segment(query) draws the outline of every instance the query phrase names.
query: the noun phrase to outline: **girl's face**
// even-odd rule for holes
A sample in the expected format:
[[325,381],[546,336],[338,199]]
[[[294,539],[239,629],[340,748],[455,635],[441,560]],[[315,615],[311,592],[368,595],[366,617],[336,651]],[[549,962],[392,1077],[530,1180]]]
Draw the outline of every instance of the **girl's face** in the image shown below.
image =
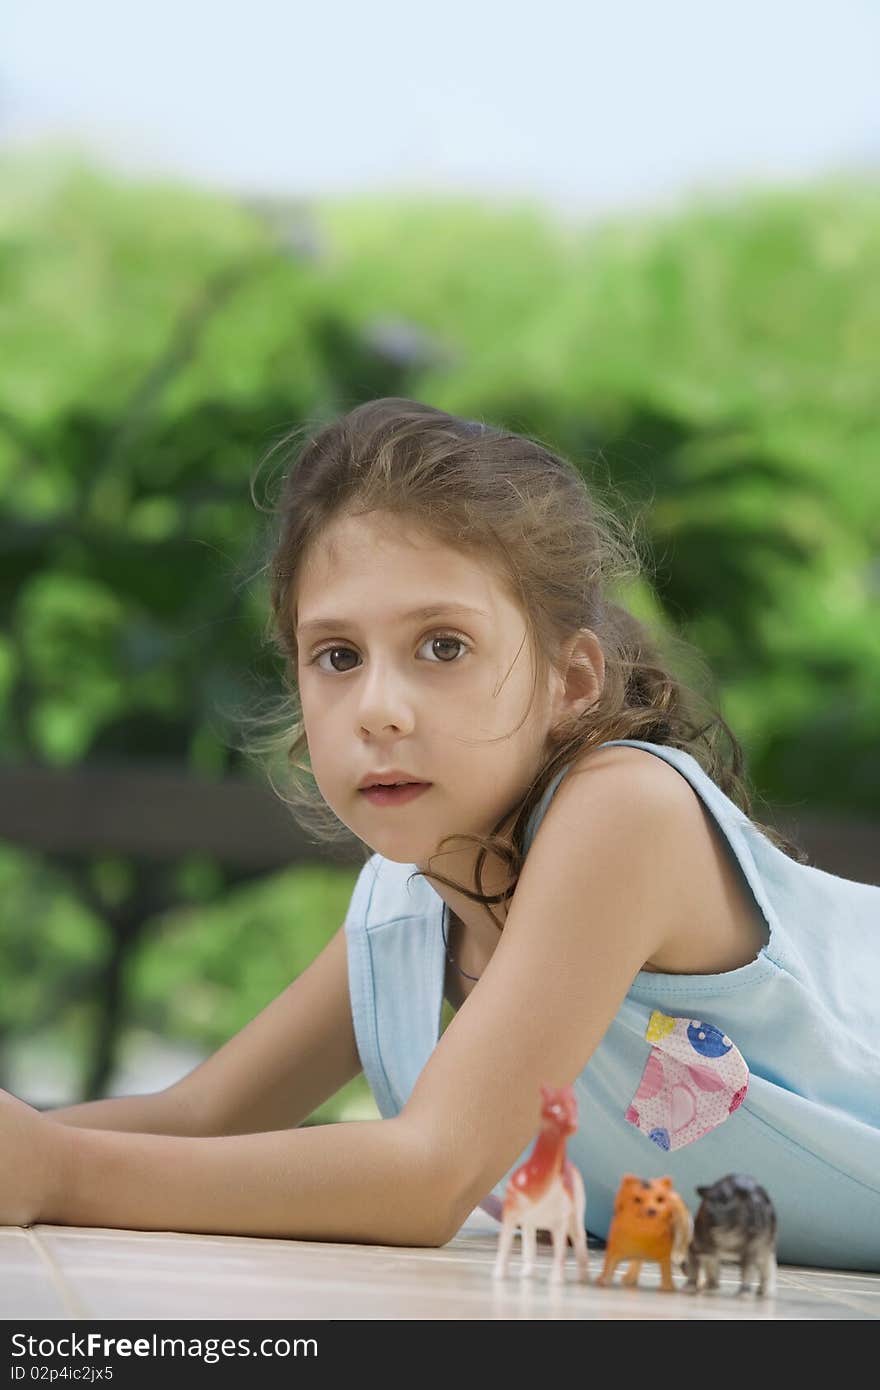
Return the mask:
[[[293,616],[298,645],[298,682],[312,770],[322,795],[337,817],[376,853],[396,862],[425,864],[444,835],[461,832],[488,833],[501,816],[515,808],[538,770],[554,711],[558,677],[536,690],[535,705],[521,728],[511,734],[528,707],[533,676],[524,618],[487,567],[382,512],[331,522],[305,561]],[[409,802],[382,806],[372,803],[358,787],[365,774],[394,769],[431,786]],[[452,875],[458,855],[444,855],[436,867]],[[434,605],[439,609],[432,617],[413,612]]]

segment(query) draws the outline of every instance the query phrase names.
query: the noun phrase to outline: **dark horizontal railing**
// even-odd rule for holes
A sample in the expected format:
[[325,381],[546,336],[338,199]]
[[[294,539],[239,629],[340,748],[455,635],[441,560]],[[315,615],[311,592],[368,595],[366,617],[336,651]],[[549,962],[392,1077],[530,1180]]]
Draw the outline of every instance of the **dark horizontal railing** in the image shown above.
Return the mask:
[[263,783],[233,778],[210,780],[171,768],[127,764],[106,766],[83,764],[66,770],[32,765],[0,767],[0,838],[42,853],[66,855],[109,854],[164,861],[195,854],[213,857],[230,867],[255,872],[301,863],[325,862],[356,866],[365,858],[354,836],[341,845],[319,846],[308,840],[276,795]]

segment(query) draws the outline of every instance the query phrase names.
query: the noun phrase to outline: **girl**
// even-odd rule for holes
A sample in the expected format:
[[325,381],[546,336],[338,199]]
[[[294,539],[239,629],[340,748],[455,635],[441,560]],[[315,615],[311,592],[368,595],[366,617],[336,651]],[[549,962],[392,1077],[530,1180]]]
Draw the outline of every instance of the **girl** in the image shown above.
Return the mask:
[[[295,720],[288,738],[290,764],[313,777],[322,801],[312,806],[306,781],[292,788],[303,824],[347,826],[369,849],[344,922],[313,964],[232,1040],[175,1085],[158,1094],[103,1100],[42,1115],[8,1095],[0,1106],[1,1220],[231,1233],[412,1246],[445,1244],[478,1202],[496,1213],[508,1173],[531,1152],[542,1086],[575,1085],[581,1127],[567,1149],[585,1179],[590,1229],[605,1237],[621,1174],[668,1175],[693,1208],[696,1187],[737,1169],[767,1187],[777,1208],[782,1261],[880,1269],[880,890],[810,868],[795,849],[749,818],[739,747],[718,715],[700,724],[695,695],[667,672],[646,630],[608,596],[631,562],[625,534],[590,496],[577,470],[534,441],[395,397],[366,403],[323,428],[306,444],[284,482],[271,594],[276,635],[287,664]],[[382,1119],[297,1129],[302,1120],[363,1068]],[[721,729],[733,740],[733,768],[726,770],[714,744]],[[440,1036],[443,995],[458,1012]]]

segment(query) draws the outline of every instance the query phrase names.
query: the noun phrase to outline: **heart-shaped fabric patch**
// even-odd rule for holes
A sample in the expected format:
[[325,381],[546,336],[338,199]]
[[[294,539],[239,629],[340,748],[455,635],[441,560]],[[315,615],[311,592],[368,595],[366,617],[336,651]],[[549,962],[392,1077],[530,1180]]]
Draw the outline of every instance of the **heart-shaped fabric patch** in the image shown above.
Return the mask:
[[727,1119],[740,1105],[748,1089],[749,1073],[747,1064],[731,1039],[709,1022],[669,1016],[654,1010],[646,1032],[646,1039],[652,1047],[638,1087],[626,1112],[626,1119],[664,1150],[677,1149],[695,1141]]

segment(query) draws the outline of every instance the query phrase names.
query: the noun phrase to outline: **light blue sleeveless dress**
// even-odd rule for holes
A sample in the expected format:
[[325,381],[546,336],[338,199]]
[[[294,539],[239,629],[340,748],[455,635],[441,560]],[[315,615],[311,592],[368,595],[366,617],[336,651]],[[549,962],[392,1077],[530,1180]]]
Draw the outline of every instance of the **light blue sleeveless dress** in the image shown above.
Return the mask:
[[[588,1230],[606,1238],[620,1176],[629,1171],[646,1178],[668,1174],[693,1213],[700,1204],[695,1189],[732,1172],[749,1173],[769,1191],[778,1215],[778,1259],[788,1263],[880,1272],[880,887],[853,882],[793,860],[771,843],[686,751],[648,742],[623,739],[608,742],[642,748],[679,770],[711,813],[766,922],[766,942],[754,960],[740,968],[717,975],[639,973],[601,1041],[574,1083],[580,1126],[566,1148],[585,1180]],[[360,1059],[381,1116],[392,1117],[402,1109],[440,1036],[446,958],[441,931],[448,908],[426,878],[406,879],[415,868],[375,855],[363,866],[354,889],[345,923],[353,1023]],[[676,1141],[676,1107],[693,1093],[702,1104],[714,1085],[723,1119],[691,1142]],[[647,1132],[638,1112],[662,1101],[657,1063],[693,1076],[698,1085],[670,1087],[672,1120]],[[730,1100],[710,1071],[719,1060],[740,1067],[747,1084]],[[566,767],[553,779],[529,820],[523,848],[528,849]],[[509,1175],[532,1150],[534,1138],[481,1205],[497,1216]],[[698,1051],[675,1062],[665,1046],[684,1031]]]

